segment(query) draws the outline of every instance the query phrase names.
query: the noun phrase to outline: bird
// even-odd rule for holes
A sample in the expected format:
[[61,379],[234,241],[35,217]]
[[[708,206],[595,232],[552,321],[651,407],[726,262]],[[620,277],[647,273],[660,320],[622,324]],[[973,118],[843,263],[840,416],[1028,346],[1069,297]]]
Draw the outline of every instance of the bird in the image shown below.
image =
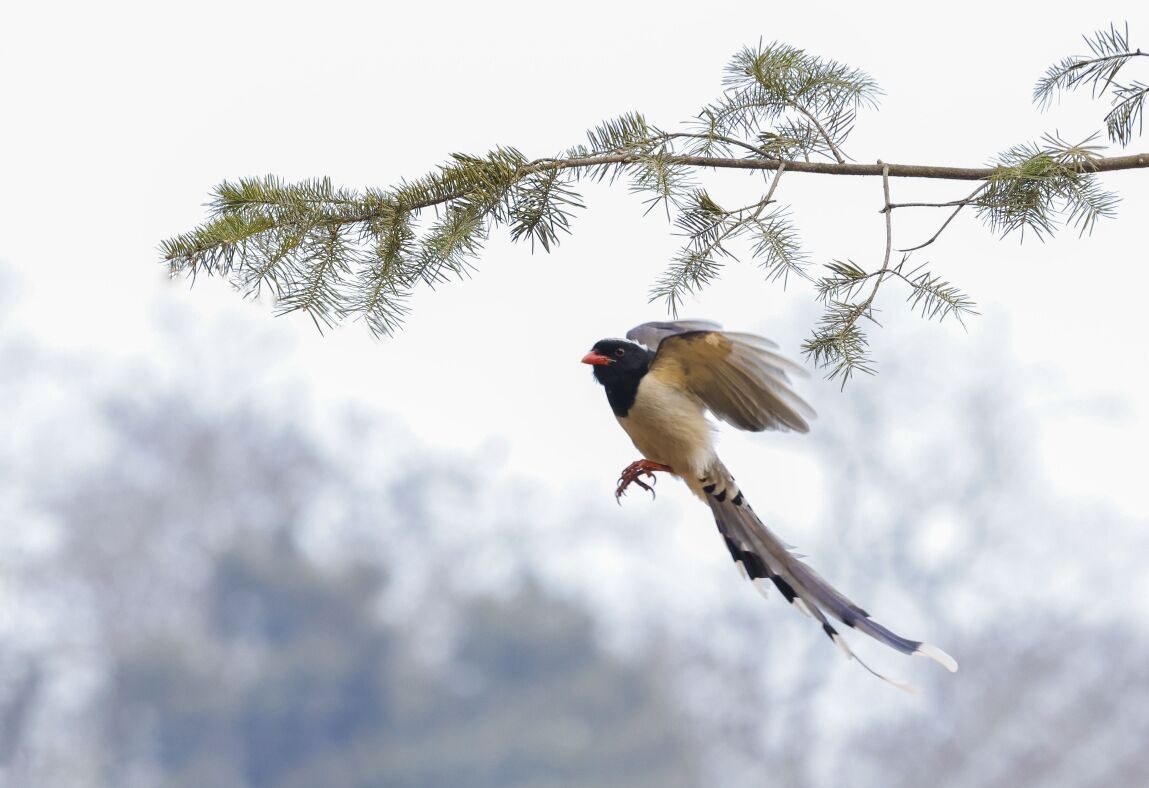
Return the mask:
[[643,323],[627,332],[625,339],[607,338],[596,342],[581,362],[592,366],[594,379],[605,388],[607,400],[617,420],[642,456],[622,471],[614,494],[619,503],[631,483],[650,491],[658,472],[678,477],[709,506],[725,545],[740,571],[764,593],[771,584],[794,607],[817,622],[832,642],[846,655],[874,675],[906,690],[913,688],[877,672],[857,657],[830,618],[903,654],[928,657],[954,673],[958,662],[937,646],[897,635],[831,585],[761,521],[715,450],[715,430],[706,413],[741,430],[807,432],[815,411],[791,388],[790,375],[805,375],[803,368],[777,353],[777,344],[755,334],[723,330],[720,324],[703,319]]

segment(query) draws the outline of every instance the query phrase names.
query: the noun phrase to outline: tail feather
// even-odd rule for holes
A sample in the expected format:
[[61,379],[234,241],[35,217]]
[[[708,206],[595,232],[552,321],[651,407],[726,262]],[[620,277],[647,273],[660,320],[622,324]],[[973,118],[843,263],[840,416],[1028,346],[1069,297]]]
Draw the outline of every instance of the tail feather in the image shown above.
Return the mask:
[[827,615],[903,654],[929,657],[952,672],[957,670],[957,663],[951,656],[936,646],[902,637],[870,618],[869,614],[846,597],[796,555],[764,525],[754,513],[724,466],[718,464],[700,481],[720,532],[735,562],[756,585],[770,580],[785,599],[800,611],[818,621],[826,635],[850,658],[857,660],[867,671],[903,689],[913,689],[876,672],[858,658],[828,619]]

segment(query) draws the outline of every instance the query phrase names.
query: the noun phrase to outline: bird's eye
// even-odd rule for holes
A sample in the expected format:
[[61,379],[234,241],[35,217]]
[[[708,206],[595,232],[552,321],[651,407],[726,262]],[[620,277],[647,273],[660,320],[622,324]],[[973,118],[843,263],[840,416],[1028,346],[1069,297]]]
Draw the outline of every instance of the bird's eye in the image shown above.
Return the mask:
[[621,348],[617,348],[615,352],[615,356],[617,357],[621,357],[625,355],[625,349]]

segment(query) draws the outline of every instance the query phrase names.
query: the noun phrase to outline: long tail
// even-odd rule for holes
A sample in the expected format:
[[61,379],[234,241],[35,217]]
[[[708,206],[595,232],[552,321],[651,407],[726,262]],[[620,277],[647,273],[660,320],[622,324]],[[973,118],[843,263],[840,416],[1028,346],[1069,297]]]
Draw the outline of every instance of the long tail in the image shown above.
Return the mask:
[[709,469],[706,478],[699,480],[718,527],[735,562],[760,590],[765,590],[765,581],[771,581],[787,601],[820,623],[824,632],[849,658],[856,659],[867,671],[903,689],[913,689],[874,671],[853,653],[841,635],[827,619],[826,614],[845,624],[904,654],[930,657],[951,672],[958,670],[957,662],[939,647],[899,636],[870,618],[869,614],[838,591],[815,571],[787,549],[786,545],[764,525],[751,508],[724,465],[719,462]]

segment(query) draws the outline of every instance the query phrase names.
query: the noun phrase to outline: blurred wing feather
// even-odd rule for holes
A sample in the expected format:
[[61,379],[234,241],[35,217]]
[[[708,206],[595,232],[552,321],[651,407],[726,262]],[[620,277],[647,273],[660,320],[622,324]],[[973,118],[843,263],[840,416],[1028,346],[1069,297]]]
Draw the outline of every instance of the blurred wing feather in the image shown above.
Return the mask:
[[672,333],[669,327],[685,327],[702,321],[685,321],[681,323],[645,324],[632,330],[628,335],[658,337],[657,352],[651,366],[651,373],[662,379],[675,382],[691,391],[720,419],[745,430],[756,431],[771,429],[807,432],[815,412],[790,387],[790,374],[804,375],[802,368],[774,352],[773,342],[752,334],[686,328]]
[[664,339],[670,336],[690,331],[706,331],[721,330],[721,325],[713,321],[701,320],[684,320],[680,321],[647,322],[633,328],[625,334],[627,339],[645,346],[652,350],[656,350]]

